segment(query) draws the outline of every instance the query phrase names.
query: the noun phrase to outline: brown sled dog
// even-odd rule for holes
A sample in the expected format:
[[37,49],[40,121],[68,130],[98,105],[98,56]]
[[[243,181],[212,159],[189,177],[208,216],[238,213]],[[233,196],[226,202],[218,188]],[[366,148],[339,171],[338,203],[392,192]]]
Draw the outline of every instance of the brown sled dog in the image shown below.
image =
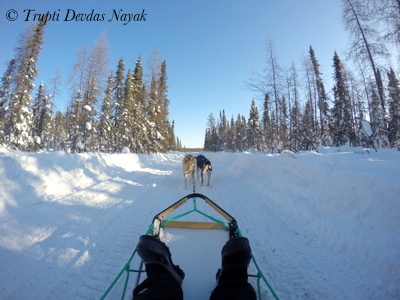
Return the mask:
[[191,176],[191,182],[194,183],[194,177],[195,167],[196,161],[194,156],[190,154],[186,154],[184,158],[182,164],[183,173],[184,177],[185,188],[187,188],[187,177],[190,176]]

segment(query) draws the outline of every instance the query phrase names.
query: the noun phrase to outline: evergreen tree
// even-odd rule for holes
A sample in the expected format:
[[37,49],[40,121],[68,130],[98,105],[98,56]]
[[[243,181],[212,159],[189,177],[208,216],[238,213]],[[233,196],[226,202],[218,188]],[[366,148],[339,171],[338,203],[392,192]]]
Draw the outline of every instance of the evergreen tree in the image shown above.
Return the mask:
[[18,67],[15,90],[9,106],[10,112],[7,122],[7,126],[9,130],[9,142],[11,147],[20,150],[28,150],[31,142],[30,136],[31,122],[32,122],[30,109],[31,101],[31,92],[34,87],[33,83],[38,72],[36,65],[43,42],[43,37],[45,24],[44,20],[34,26],[32,34],[27,37],[29,37],[21,50],[20,55],[21,59]]
[[[157,120],[156,127],[158,132],[160,133],[161,137],[168,136],[168,126],[164,126],[168,123],[169,109],[169,100],[167,96],[168,88],[167,82],[168,78],[167,73],[167,66],[165,61],[163,61],[160,68],[160,73],[157,88],[157,92],[158,104],[160,108],[160,114]],[[165,152],[165,143],[166,139],[162,138],[161,143],[163,146]]]
[[262,123],[262,127],[261,129],[263,133],[262,140],[263,138],[263,144],[264,144],[266,148],[271,147],[272,135],[272,126],[270,117],[269,104],[270,98],[268,93],[267,92],[264,96],[263,108]]
[[52,137],[51,148],[54,150],[62,150],[66,151],[67,150],[67,146],[66,146],[68,139],[67,123],[65,115],[60,111],[58,111],[52,121],[51,132],[51,139]]
[[290,83],[291,89],[291,93],[293,100],[289,102],[289,124],[290,146],[291,150],[298,150],[299,133],[299,129],[301,117],[300,113],[301,115],[299,100],[299,89],[298,76],[296,68],[293,62],[290,69],[291,74],[290,77],[291,85]]
[[31,150],[37,151],[40,149],[48,150],[50,146],[51,140],[50,135],[52,123],[51,121],[52,115],[52,106],[51,99],[49,95],[44,86],[43,82],[41,82],[36,96],[33,100],[32,109],[32,127],[33,149]]
[[[128,113],[131,117],[130,124],[131,126],[129,127],[131,131],[133,142],[131,146],[131,150],[136,153],[147,153],[147,149],[149,144],[146,127],[148,129],[149,123],[146,117],[145,102],[145,90],[143,86],[143,71],[141,63],[141,58],[140,56],[136,62],[133,76],[132,85],[132,100],[128,109]],[[128,99],[124,100],[128,102]]]
[[215,152],[219,150],[218,148],[219,140],[217,131],[217,127],[216,120],[212,113],[210,114],[209,114],[207,122],[206,131],[205,143],[204,145],[205,151],[211,151]]
[[254,99],[253,98],[251,105],[248,122],[247,131],[247,138],[249,145],[249,147],[251,147],[259,151],[261,150],[261,137],[259,125],[259,118],[258,109],[255,103]]
[[334,79],[335,83],[334,90],[334,106],[332,109],[332,117],[330,129],[334,145],[337,146],[345,145],[347,143],[354,146],[356,138],[355,134],[353,130],[351,114],[351,104],[350,95],[346,83],[347,80],[345,70],[341,61],[339,57],[335,51],[334,58]]
[[218,147],[217,145],[218,151],[227,151],[227,139],[228,129],[228,125],[225,113],[225,110],[221,110],[223,111],[220,111],[220,116],[218,124],[218,138],[219,136],[218,143]]
[[299,150],[301,146],[300,137],[301,139],[301,131],[300,133],[301,127],[301,121],[303,118],[301,111],[300,105],[297,99],[294,100],[293,106],[290,113],[291,113],[291,126],[290,143],[292,150]]
[[322,80],[322,75],[320,71],[320,66],[316,58],[315,53],[312,47],[310,46],[309,52],[312,65],[315,77],[315,84],[317,92],[317,100],[319,112],[320,135],[323,146],[327,146],[327,142],[330,138],[329,139],[328,124],[328,117],[329,119],[328,113],[329,109],[328,104],[327,93],[326,95],[324,84]]
[[247,121],[245,117],[239,114],[238,114],[235,125],[236,129],[236,148],[240,151],[246,150],[249,146],[248,147],[247,128]]
[[11,59],[5,72],[1,80],[0,91],[0,144],[6,140],[4,140],[6,133],[5,124],[6,126],[6,114],[8,110],[9,103],[11,99],[11,86],[12,80],[16,71],[16,59]]
[[82,124],[82,117],[83,105],[82,96],[81,90],[78,90],[67,111],[66,116],[68,126],[67,130],[69,139],[67,147],[71,150],[72,153],[79,153],[85,151],[83,135]]
[[389,130],[388,137],[391,147],[395,147],[400,151],[400,87],[399,82],[392,68],[387,74],[389,81],[388,86],[389,98],[388,103],[389,107],[388,112],[389,110]]
[[289,145],[289,130],[287,122],[288,118],[288,113],[287,108],[286,99],[283,95],[281,102],[281,114],[280,119],[281,117],[280,124],[279,135],[280,135],[279,139],[281,146],[281,150],[285,148]]
[[170,125],[170,130],[168,138],[168,149],[166,150],[170,151],[173,150],[177,150],[176,148],[177,146],[175,136],[175,123],[173,119],[171,126]]
[[116,73],[114,79],[115,84],[113,90],[115,101],[115,106],[113,114],[114,114],[113,122],[114,130],[114,147],[113,151],[121,151],[123,147],[122,139],[124,132],[123,124],[124,118],[123,118],[125,103],[125,95],[124,72],[124,60],[120,58],[118,65]]
[[381,105],[380,100],[378,89],[375,84],[372,80],[370,83],[371,105],[371,109],[372,113],[371,118],[371,126],[373,133],[374,148],[386,148],[391,147],[388,138],[388,133],[383,110]]
[[234,152],[237,150],[236,145],[236,138],[237,134],[236,133],[236,129],[235,122],[233,116],[231,118],[230,125],[228,131],[228,142],[227,149],[230,151]]
[[108,84],[105,92],[105,96],[102,104],[101,109],[99,124],[98,130],[99,138],[99,143],[100,151],[104,151],[109,153],[113,152],[113,139],[114,135],[113,116],[114,108],[115,104],[114,99],[113,88],[115,84],[113,78],[113,74],[112,71],[108,78]]
[[132,114],[134,108],[133,87],[133,80],[132,71],[129,69],[127,73],[124,86],[125,86],[124,97],[124,105],[123,109],[120,123],[121,135],[121,147],[120,151],[125,151],[126,147],[131,150],[135,148],[134,145],[133,136],[132,138],[133,122],[134,120]]
[[300,148],[304,150],[311,150],[315,148],[316,146],[316,136],[313,125],[314,123],[313,104],[311,100],[308,100],[305,105],[304,113],[300,129]]
[[[206,128],[205,133],[204,145],[203,148],[204,146],[204,151],[212,151],[212,143],[211,132],[210,128]],[[177,143],[178,145],[178,141],[177,139]]]
[[306,98],[308,103],[308,114],[310,114],[308,121],[312,121],[312,123],[309,123],[308,126],[312,126],[307,128],[308,134],[308,138],[312,137],[316,140],[319,135],[319,130],[317,122],[317,93],[315,75],[313,69],[312,63],[309,57],[304,56],[302,62],[304,71],[305,81]]

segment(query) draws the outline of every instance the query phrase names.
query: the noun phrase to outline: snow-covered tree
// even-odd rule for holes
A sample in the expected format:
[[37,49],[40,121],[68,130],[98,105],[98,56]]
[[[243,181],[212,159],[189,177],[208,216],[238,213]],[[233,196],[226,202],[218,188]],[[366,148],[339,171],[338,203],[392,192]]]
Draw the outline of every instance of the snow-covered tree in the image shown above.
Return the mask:
[[31,132],[33,140],[33,150],[38,151],[36,150],[43,149],[48,150],[50,146],[51,140],[50,134],[51,130],[52,122],[51,123],[52,115],[52,110],[53,106],[51,98],[44,86],[42,81],[39,86],[38,91],[34,99],[32,105],[32,130]]
[[254,98],[251,103],[251,106],[248,120],[247,131],[247,137],[249,145],[249,147],[251,147],[259,151],[261,150],[261,134],[259,120],[259,116],[258,109],[255,103]]
[[112,71],[108,78],[108,84],[106,89],[105,94],[101,108],[99,124],[98,125],[98,134],[99,140],[98,142],[100,151],[104,151],[109,153],[113,151],[113,143],[114,131],[115,129],[113,125],[114,121],[113,119],[114,115],[113,116],[115,104],[113,89],[115,84],[114,81],[113,75]]
[[388,132],[389,130],[388,136],[391,147],[395,147],[400,151],[400,88],[399,81],[397,78],[395,73],[392,68],[387,74],[389,80],[388,87],[388,91],[389,97],[388,102],[389,110],[388,108],[389,116],[389,125]]
[[29,150],[31,143],[31,127],[32,117],[30,109],[31,103],[31,92],[35,87],[33,83],[38,72],[38,70],[36,66],[40,51],[42,48],[45,23],[44,20],[34,25],[33,29],[30,33],[25,35],[26,39],[20,44],[19,53],[16,55],[20,58],[16,77],[15,88],[10,103],[9,108],[10,112],[7,117],[8,139],[10,147],[21,150]]
[[354,128],[352,124],[351,109],[351,101],[349,91],[346,82],[347,81],[346,74],[344,67],[339,57],[335,51],[334,60],[334,77],[335,85],[333,90],[334,92],[334,105],[332,109],[331,118],[330,131],[332,135],[333,142],[335,146],[339,146],[347,144],[351,145],[355,145],[356,136],[355,135]]
[[16,71],[16,61],[13,57],[9,62],[6,70],[1,80],[0,87],[0,143],[4,142],[5,135],[7,131],[5,127],[6,123],[6,114],[8,110],[9,103],[11,99],[11,94],[12,88],[11,86],[12,80]]
[[51,144],[51,148],[54,150],[68,150],[67,146],[68,140],[68,133],[66,116],[61,111],[57,111],[54,118],[52,119],[51,134],[52,139]]
[[371,121],[371,126],[373,134],[373,139],[375,148],[388,148],[389,146],[388,134],[387,125],[385,120],[385,116],[381,105],[378,90],[374,82],[370,82],[371,106],[371,111],[372,113],[370,117]]
[[124,72],[125,68],[123,59],[120,59],[118,63],[117,70],[114,79],[115,84],[113,90],[115,101],[115,106],[113,114],[114,114],[113,124],[114,128],[114,137],[113,144],[114,142],[114,147],[113,151],[121,151],[123,147],[122,142],[122,137],[124,133],[123,124],[123,115],[125,103],[125,89]]
[[317,105],[319,113],[319,128],[321,141],[324,146],[328,146],[328,142],[330,139],[328,123],[329,125],[329,118],[328,111],[329,113],[328,100],[327,95],[325,91],[325,87],[322,78],[322,74],[320,71],[320,65],[315,55],[314,49],[310,45],[309,53],[315,80],[315,85],[317,96]]
[[66,116],[68,127],[67,132],[68,130],[69,143],[69,148],[73,153],[85,151],[83,140],[82,119],[83,103],[82,99],[81,90],[78,90],[67,111]]

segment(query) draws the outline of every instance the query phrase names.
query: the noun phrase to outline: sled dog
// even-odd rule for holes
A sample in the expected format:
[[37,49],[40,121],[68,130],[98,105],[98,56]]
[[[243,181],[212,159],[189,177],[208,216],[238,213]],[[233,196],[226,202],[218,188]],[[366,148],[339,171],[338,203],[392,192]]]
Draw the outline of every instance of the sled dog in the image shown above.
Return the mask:
[[201,172],[201,186],[203,186],[203,177],[206,172],[208,176],[208,178],[207,186],[211,185],[210,184],[210,180],[212,168],[211,162],[204,156],[203,155],[199,155],[196,157],[197,163],[197,179],[199,179],[199,172]]
[[184,158],[182,164],[183,173],[184,177],[185,188],[187,188],[187,177],[190,176],[191,176],[191,182],[194,183],[194,177],[195,167],[196,161],[194,156],[190,154],[186,154]]

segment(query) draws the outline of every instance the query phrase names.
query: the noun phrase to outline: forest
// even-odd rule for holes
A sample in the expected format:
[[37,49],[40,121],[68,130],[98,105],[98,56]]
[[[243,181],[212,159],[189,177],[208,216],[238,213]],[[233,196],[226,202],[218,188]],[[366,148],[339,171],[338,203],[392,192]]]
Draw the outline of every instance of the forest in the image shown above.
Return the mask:
[[[55,151],[60,150],[76,153],[99,151],[111,153],[118,152],[150,153],[174,150],[178,144],[174,134],[174,122],[170,123],[168,119],[167,74],[165,61],[161,61],[156,50],[151,56],[150,83],[144,82],[144,72],[140,55],[136,61],[134,69],[125,71],[124,59],[120,59],[115,73],[105,74],[109,62],[106,35],[102,33],[90,52],[84,46],[77,51],[75,63],[68,81],[71,93],[71,100],[65,113],[59,111],[53,112],[54,100],[57,96],[61,83],[59,71],[45,87],[43,82],[36,88],[33,83],[38,71],[36,65],[43,40],[45,21],[30,25],[20,36],[15,51],[15,58],[11,59],[1,81],[0,94],[0,143],[11,149],[26,151],[50,150]],[[46,86],[50,86],[49,91]]]
[[[254,72],[246,81],[247,88],[255,93],[262,104],[261,108],[252,100],[248,117],[241,113],[228,119],[223,109],[217,117],[209,114],[205,131],[204,151],[240,151],[249,150],[278,152],[282,151],[317,150],[318,146],[326,147],[347,145],[375,148],[400,148],[400,89],[397,72],[400,54],[400,0],[342,0],[342,19],[351,41],[346,57],[340,57],[336,52],[332,53],[332,69],[333,87],[326,86],[317,56],[312,46],[302,58],[299,67],[292,61],[287,68],[279,62],[273,39],[268,39],[266,49],[266,64],[261,73]],[[115,71],[108,73],[108,46],[105,34],[101,34],[90,51],[85,46],[77,51],[75,63],[68,81],[70,89],[70,102],[65,112],[54,111],[54,102],[57,97],[61,83],[60,74],[56,74],[47,84],[34,85],[38,72],[37,63],[42,47],[46,21],[29,25],[20,35],[15,48],[15,55],[8,63],[0,82],[0,144],[7,148],[25,151],[55,151],[60,150],[75,153],[99,151],[111,153],[130,152],[144,154],[182,149],[182,143],[174,132],[174,122],[169,120],[169,109],[167,65],[159,56],[157,50],[152,54],[148,70],[144,69],[141,55],[137,59],[134,69],[125,70],[124,58],[120,59]]]
[[289,67],[283,67],[279,62],[273,39],[268,38],[266,50],[266,65],[263,73],[254,73],[246,82],[248,88],[256,92],[262,104],[261,110],[252,100],[248,117],[240,113],[229,120],[223,109],[217,118],[212,114],[208,116],[204,147],[208,151],[240,151],[247,150],[279,152],[283,151],[316,150],[319,145],[327,147],[347,145],[375,148],[396,148],[400,151],[400,90],[398,76],[394,70],[399,66],[400,26],[400,1],[396,0],[342,0],[342,18],[350,38],[350,45],[345,58],[341,58],[336,52],[332,53],[332,75],[334,86],[329,89],[324,82],[315,50],[310,46],[307,54],[302,58],[300,72],[293,61]]

